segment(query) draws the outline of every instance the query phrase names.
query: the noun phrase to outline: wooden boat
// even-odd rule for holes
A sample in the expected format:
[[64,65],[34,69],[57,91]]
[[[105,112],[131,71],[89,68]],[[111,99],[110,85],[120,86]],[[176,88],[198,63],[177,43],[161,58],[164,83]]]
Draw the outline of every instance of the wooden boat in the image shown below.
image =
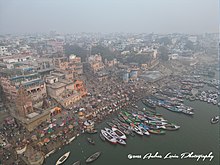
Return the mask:
[[91,138],[88,137],[87,140],[90,144],[94,145],[95,143],[95,141]]
[[114,125],[118,125],[120,123],[117,121],[113,120],[111,121]]
[[158,130],[149,129],[148,131],[153,134],[160,134],[161,135],[167,133],[165,131],[157,129]]
[[132,119],[131,121],[128,117],[127,119],[125,119],[126,122],[130,124],[131,122],[132,124]]
[[75,136],[74,136],[68,140],[67,144],[71,143],[75,138]]
[[125,134],[126,135],[130,135],[130,131],[126,129],[123,131]]
[[102,141],[105,141],[105,137],[100,133],[100,137]]
[[120,125],[126,129],[130,128],[129,127],[129,125],[125,123],[121,123]]
[[57,160],[56,165],[59,165],[65,162],[68,158],[70,154],[70,150],[69,152],[67,152]]
[[122,122],[126,122],[124,118],[120,116],[118,116],[118,119]]
[[110,135],[116,138],[117,137],[121,138],[111,129],[107,128],[105,128],[105,131],[109,133],[110,134],[112,134]]
[[128,129],[120,125],[117,127],[117,128],[124,133],[124,134],[129,135],[130,133]]
[[135,135],[133,131],[130,131],[130,134],[133,138]]
[[182,111],[178,108],[174,107],[168,107],[167,109],[170,111],[179,113],[180,112]]
[[45,155],[45,158],[49,157],[49,156],[55,152],[55,149],[52,150]]
[[112,131],[116,134],[117,134],[120,139],[126,139],[126,135],[121,131],[119,129],[112,127]]
[[158,117],[161,117],[163,115],[161,114],[156,112],[148,111],[145,109],[144,110],[146,115],[154,115]]
[[168,121],[164,119],[164,118],[152,115],[151,116],[147,115],[145,115],[145,119],[146,118],[149,120],[158,121],[165,122]]
[[113,144],[116,144],[117,142],[116,138],[109,133],[105,130],[101,130],[101,134],[105,137],[104,138]]
[[119,144],[126,145],[126,144],[125,140],[122,139],[118,137],[116,137],[116,139]]
[[107,125],[111,127],[115,127],[116,125],[111,122],[106,122]]
[[163,126],[166,127],[163,129],[171,131],[176,130],[177,130],[181,127],[173,124],[168,124]]
[[213,116],[215,117],[211,118],[211,123],[214,124],[218,123],[219,121],[219,116]]
[[150,134],[147,129],[145,129],[142,127],[138,126],[138,127],[143,133],[145,135],[149,136]]
[[152,103],[152,102],[145,99],[144,101],[142,98],[142,103],[148,107],[154,109],[156,108],[156,104]]
[[98,160],[98,158],[101,154],[101,152],[97,152],[87,158],[86,161],[86,163],[89,163],[95,161],[97,158]]
[[156,125],[158,126],[159,125],[166,125],[167,123],[168,122],[164,122],[156,120],[149,120],[144,122],[147,124]]
[[125,111],[124,110],[124,114],[128,117],[132,115],[131,114]]
[[142,136],[143,134],[144,133],[140,130],[142,129],[139,129],[136,125],[132,125],[131,127],[133,131],[137,134]]
[[116,122],[120,123],[121,121],[117,118],[112,119]]
[[194,115],[194,112],[188,110],[182,109],[181,112],[188,115]]
[[76,161],[78,162],[75,162],[71,165],[80,165],[80,161]]

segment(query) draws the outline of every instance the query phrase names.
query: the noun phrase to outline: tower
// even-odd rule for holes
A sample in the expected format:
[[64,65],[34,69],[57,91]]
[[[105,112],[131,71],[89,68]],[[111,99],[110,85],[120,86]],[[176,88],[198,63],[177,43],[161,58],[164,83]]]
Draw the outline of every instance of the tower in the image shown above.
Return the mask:
[[28,94],[24,87],[22,86],[21,86],[18,91],[17,93],[16,104],[16,111],[18,115],[22,117],[27,117],[25,116],[33,112],[33,107],[31,98]]

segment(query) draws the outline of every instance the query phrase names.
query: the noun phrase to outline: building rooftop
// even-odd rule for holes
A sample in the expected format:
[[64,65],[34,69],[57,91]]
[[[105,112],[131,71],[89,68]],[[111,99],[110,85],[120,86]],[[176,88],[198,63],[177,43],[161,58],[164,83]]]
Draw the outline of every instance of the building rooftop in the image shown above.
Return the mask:
[[12,77],[10,76],[21,75],[22,73],[23,72],[19,69],[11,69],[3,68],[5,69],[1,69],[0,72],[1,75],[7,76]]
[[66,86],[66,84],[61,82],[56,82],[52,84],[49,84],[50,88],[56,89]]
[[65,74],[57,72],[53,72],[50,74],[61,77],[61,76],[65,76],[63,75]]
[[144,73],[140,75],[140,78],[145,79],[145,80],[150,82],[155,81],[156,81],[162,77],[162,74],[158,71],[148,71],[144,72]]
[[34,117],[39,115],[39,113],[35,112],[31,113],[26,116],[31,119],[31,118],[35,118]]

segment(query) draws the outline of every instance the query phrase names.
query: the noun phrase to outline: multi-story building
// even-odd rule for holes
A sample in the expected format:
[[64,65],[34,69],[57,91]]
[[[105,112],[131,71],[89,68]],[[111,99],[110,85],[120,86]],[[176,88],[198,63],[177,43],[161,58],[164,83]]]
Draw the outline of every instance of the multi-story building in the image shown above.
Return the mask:
[[44,121],[49,120],[50,118],[50,109],[41,109],[37,111],[35,109],[40,106],[43,101],[46,97],[45,96],[47,95],[46,90],[46,86],[40,75],[35,71],[34,70],[12,69],[2,69],[0,72],[0,83],[4,92],[6,99],[12,104],[8,104],[10,107],[10,111],[11,115],[21,122],[29,131],[33,131],[36,127]]
[[23,62],[31,59],[31,55],[27,54],[23,55],[22,53],[21,55],[11,56],[4,56],[0,58],[0,62],[1,61],[8,64],[13,63],[19,62]]
[[115,66],[117,63],[117,59],[109,60],[105,59],[105,65],[109,67]]
[[31,70],[30,71],[18,69],[3,69],[5,70],[1,70],[0,75],[1,73],[0,80],[1,84],[4,92],[8,100],[13,102],[16,99],[18,90],[20,86],[23,86],[34,102],[38,102],[38,101],[42,100],[43,97],[46,96],[46,86],[40,75],[35,71]]
[[63,41],[59,41],[54,39],[49,40],[47,42],[47,44],[48,48],[47,46],[48,52],[49,53],[61,53],[62,54],[64,50],[63,47]]
[[102,70],[103,68],[104,70],[104,63],[103,63],[101,55],[95,54],[97,55],[93,55],[88,58],[89,65],[91,70],[95,73],[98,71]]
[[83,74],[83,65],[81,61],[81,57],[77,57],[74,55],[70,55],[69,60],[69,68],[73,69],[74,73],[74,77],[75,76]]
[[46,78],[47,88],[47,92],[49,96],[53,98],[63,106],[65,107],[69,107],[70,106],[79,100],[88,93],[84,85],[83,81],[77,80],[73,82],[73,81],[65,79],[58,79],[58,77],[54,76],[49,76]]
[[52,59],[50,58],[38,58],[40,59],[36,59],[37,66],[37,70],[45,70],[55,68],[53,66]]
[[81,75],[83,72],[83,66],[81,62],[81,58],[79,57],[74,56],[76,55],[71,55],[69,58],[69,60],[67,57],[63,57],[55,58],[53,60],[54,66],[56,70],[65,74],[67,80],[68,79],[74,79],[74,77],[78,76],[76,75]]

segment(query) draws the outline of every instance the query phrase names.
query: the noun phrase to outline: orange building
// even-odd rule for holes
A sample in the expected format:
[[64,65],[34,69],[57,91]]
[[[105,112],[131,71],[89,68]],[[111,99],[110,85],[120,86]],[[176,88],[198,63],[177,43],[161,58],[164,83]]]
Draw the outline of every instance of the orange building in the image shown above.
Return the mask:
[[87,92],[86,88],[84,85],[83,81],[79,80],[74,81],[72,80],[63,79],[59,79],[59,81],[49,81],[51,82],[47,84],[47,91],[48,95],[57,100],[62,106],[67,107],[72,105],[88,93]]

